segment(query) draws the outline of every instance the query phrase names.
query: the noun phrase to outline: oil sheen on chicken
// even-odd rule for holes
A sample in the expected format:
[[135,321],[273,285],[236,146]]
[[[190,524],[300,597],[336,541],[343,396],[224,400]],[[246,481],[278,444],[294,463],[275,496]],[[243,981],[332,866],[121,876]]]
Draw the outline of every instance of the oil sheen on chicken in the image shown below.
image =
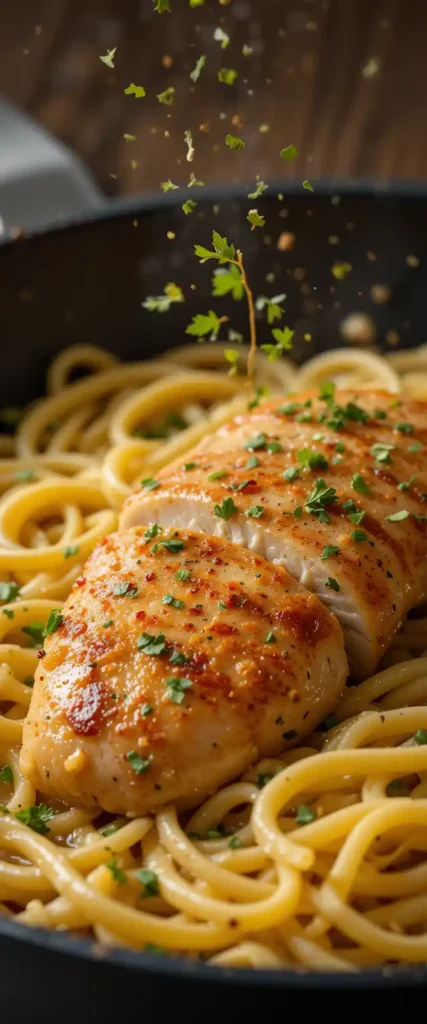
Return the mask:
[[272,755],[300,741],[336,704],[342,694],[348,669],[341,628],[333,615],[312,595],[297,584],[285,571],[256,554],[225,540],[185,531],[135,528],[106,538],[93,553],[63,608],[63,621],[47,643],[37,671],[31,707],[25,726],[21,760],[23,771],[41,792],[80,805],[97,805],[111,812],[137,814],[171,801],[191,807],[264,755]]
[[270,401],[222,427],[190,453],[158,474],[158,488],[133,494],[122,510],[121,527],[155,523],[165,528],[184,526],[228,539],[264,556],[276,565],[283,566],[336,614],[343,628],[352,673],[361,678],[372,672],[407,612],[427,596],[427,406],[424,402],[400,399],[386,392],[334,392],[328,387],[321,396],[297,396],[285,402]]

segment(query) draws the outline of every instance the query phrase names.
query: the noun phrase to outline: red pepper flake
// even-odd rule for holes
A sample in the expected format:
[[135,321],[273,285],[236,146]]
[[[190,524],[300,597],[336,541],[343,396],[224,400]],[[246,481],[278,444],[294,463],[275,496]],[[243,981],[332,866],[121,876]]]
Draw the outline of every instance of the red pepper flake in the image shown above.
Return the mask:
[[194,606],[189,609],[190,613],[197,615],[203,614],[202,613],[203,609],[196,606]]
[[146,615],[145,611],[141,610],[136,613],[136,619],[140,621],[144,620],[146,616]]
[[77,578],[76,583],[77,586],[80,587],[84,586],[86,582],[86,578],[83,576]]
[[148,572],[150,573],[146,574],[145,579],[147,582],[150,582],[156,579],[156,574],[153,572]]
[[211,631],[223,636],[235,634],[239,632],[237,628],[230,625],[226,623],[219,622],[214,624],[210,627]]
[[37,653],[37,658],[40,659],[44,658],[46,654],[46,652],[44,649],[40,649]]

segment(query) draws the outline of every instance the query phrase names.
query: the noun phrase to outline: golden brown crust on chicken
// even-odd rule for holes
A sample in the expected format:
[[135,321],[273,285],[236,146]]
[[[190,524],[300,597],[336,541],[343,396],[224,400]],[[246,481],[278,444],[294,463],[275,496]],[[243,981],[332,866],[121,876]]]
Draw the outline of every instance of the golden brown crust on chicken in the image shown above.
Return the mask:
[[[386,392],[362,392],[346,391],[322,400],[315,396],[297,396],[286,402],[270,401],[228,423],[186,456],[186,463],[194,467],[186,471],[182,459],[158,473],[159,487],[149,493],[138,492],[125,503],[121,518],[122,527],[153,522],[169,527],[185,525],[224,537],[250,548],[281,565],[331,607],[343,624],[352,671],[361,677],[372,671],[406,613],[427,595],[427,403],[397,397]],[[221,515],[222,503],[231,499],[234,507],[227,519]],[[339,550],[326,555],[325,548]]]
[[245,769],[260,756],[276,754],[285,746],[297,742],[336,705],[345,684],[347,666],[341,630],[336,620],[315,597],[296,584],[285,572],[255,554],[224,540],[186,532],[135,529],[107,537],[92,554],[63,609],[63,622],[46,643],[46,652],[38,667],[31,707],[24,729],[22,767],[40,791],[84,805],[96,804],[112,812],[137,814],[171,801],[191,806]]

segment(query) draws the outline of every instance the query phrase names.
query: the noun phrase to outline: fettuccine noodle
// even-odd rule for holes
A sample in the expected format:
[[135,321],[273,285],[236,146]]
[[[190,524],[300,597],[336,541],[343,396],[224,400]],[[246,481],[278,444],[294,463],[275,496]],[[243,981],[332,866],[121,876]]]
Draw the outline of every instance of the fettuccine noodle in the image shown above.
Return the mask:
[[[86,344],[65,350],[48,369],[47,397],[29,409],[14,435],[3,433],[0,443],[0,912],[26,925],[75,931],[104,943],[202,958],[213,964],[277,969],[301,966],[319,970],[357,971],[360,967],[424,962],[427,956],[427,618],[420,612],[403,626],[375,676],[348,690],[333,717],[300,748],[256,765],[240,779],[219,791],[190,815],[179,816],[174,806],[133,820],[56,804],[34,825],[30,809],[45,802],[20,773],[19,754],[23,722],[28,709],[41,632],[51,611],[64,601],[98,539],[116,528],[117,510],[142,474],[148,477],[248,406],[245,377],[225,375],[223,346],[185,346],[157,360],[123,365],[111,354]],[[281,394],[318,386],[330,378],[342,386],[376,388],[427,398],[427,348],[383,357],[356,349],[342,349],[310,359],[300,370],[288,361],[273,363],[258,355],[257,383]],[[247,356],[244,346],[238,348],[241,369]],[[71,382],[77,367],[88,374]]]

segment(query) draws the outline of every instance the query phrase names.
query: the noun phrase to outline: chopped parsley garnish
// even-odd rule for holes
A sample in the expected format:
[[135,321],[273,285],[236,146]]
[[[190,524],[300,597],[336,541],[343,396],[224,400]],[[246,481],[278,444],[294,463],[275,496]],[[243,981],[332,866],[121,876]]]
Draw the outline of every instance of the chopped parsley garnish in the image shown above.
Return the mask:
[[221,49],[225,49],[229,46],[230,38],[227,33],[225,33],[221,27],[217,27],[214,32],[214,36],[213,37],[215,41],[220,42],[221,46]]
[[248,517],[255,518],[259,518],[263,515],[265,510],[262,506],[252,506],[247,510],[246,514]]
[[188,663],[190,659],[187,655],[182,652],[178,651],[174,651],[171,655],[169,659],[170,664],[175,665],[183,665]]
[[154,10],[160,14],[166,12],[172,13],[171,12],[169,4],[169,0],[155,0],[155,5]]
[[189,471],[197,467],[197,463],[195,462],[191,462],[184,464],[184,466],[183,467],[185,471]]
[[370,494],[370,489],[368,485],[360,473],[357,473],[352,476],[351,483],[352,488],[359,493],[366,494]]
[[336,452],[341,454],[345,452],[345,447],[343,443],[341,442],[339,442],[335,444],[335,450]]
[[226,68],[221,68],[217,73],[217,77],[219,82],[229,85],[233,85],[235,81],[238,76],[238,72],[234,69]]
[[264,433],[260,433],[245,443],[244,447],[250,451],[255,450],[261,450],[266,448],[267,438]]
[[291,514],[296,518],[298,519],[301,518],[302,512],[302,506],[297,506],[293,511]]
[[222,470],[215,471],[212,473],[208,475],[208,480],[213,482],[224,478],[228,476],[228,472],[226,470],[222,469]]
[[71,545],[67,545],[63,550],[63,554],[65,559],[67,559],[79,553],[79,545],[75,544]]
[[163,604],[172,606],[177,609],[181,609],[185,607],[185,605],[183,601],[179,599],[174,598],[174,597],[171,593],[167,593],[162,599]]
[[186,690],[193,688],[192,687],[192,682],[190,679],[177,676],[171,676],[166,679],[166,685],[170,699],[177,704],[182,704],[184,700]]
[[148,528],[144,533],[145,539],[149,540],[153,539],[162,533],[163,529],[157,524],[154,524]]
[[240,150],[244,148],[245,144],[243,140],[239,137],[233,135],[228,132],[225,139],[225,144],[230,148],[234,150]]
[[291,161],[295,159],[298,153],[296,145],[289,145],[285,147],[280,151],[280,156],[287,161]]
[[167,105],[172,105],[174,101],[175,89],[174,87],[169,87],[161,93],[157,94],[156,93],[159,103]]
[[190,77],[193,82],[197,82],[203,69],[206,62],[206,55],[201,55],[198,59],[194,68],[190,73]]
[[235,835],[230,837],[227,844],[229,848],[233,850],[237,850],[241,848],[242,844],[240,838]]
[[368,540],[367,534],[362,530],[354,529],[351,534],[351,539],[355,541],[356,542],[364,542]]
[[264,643],[276,643],[277,641],[276,637],[272,631],[269,631],[266,636],[264,640]]
[[412,444],[408,446],[408,452],[411,453],[415,453],[421,451],[423,446],[422,445],[419,441],[417,441]]
[[152,760],[152,755],[150,755],[146,758],[142,758],[136,751],[129,751],[126,756],[127,759],[135,775],[145,774],[149,770]]
[[399,432],[405,435],[412,435],[414,432],[414,428],[412,424],[408,423],[399,423],[395,425],[395,429]]
[[399,522],[404,520],[408,518],[410,513],[406,510],[402,510],[398,511],[389,515],[385,517],[387,521],[394,522]]
[[226,610],[227,609],[227,605],[222,601],[220,600],[218,603],[218,609],[222,611]]
[[256,468],[259,466],[260,462],[257,456],[251,456],[248,460],[245,467],[247,469],[251,469]]
[[33,646],[37,648],[42,648],[44,639],[44,626],[42,622],[37,620],[32,622],[27,626],[22,627],[22,632],[27,635],[31,638],[33,642]]
[[41,835],[47,834],[50,830],[47,823],[54,817],[54,810],[42,803],[22,809],[16,813],[15,817],[22,823]]
[[385,410],[377,408],[373,410],[373,418],[379,419],[382,420],[386,419],[387,415]]
[[157,553],[158,547],[163,547],[170,553],[176,553],[184,548],[184,542],[180,540],[175,539],[167,540],[156,542],[152,549],[153,553]]
[[146,632],[143,632],[137,641],[137,645],[138,649],[143,651],[146,655],[161,655],[166,651],[167,647],[165,640],[164,634],[160,633],[154,636]]
[[0,782],[8,784],[13,784],[13,776],[12,767],[8,764],[0,769]]
[[365,514],[365,510],[360,510],[360,511],[348,514],[348,518],[355,526],[360,525],[364,518]]
[[197,203],[197,202],[191,199],[187,199],[182,205],[182,209],[184,213],[184,214],[188,215],[192,213],[198,204]]
[[324,545],[321,555],[321,560],[326,560],[331,557],[339,553],[339,547],[334,545]]
[[253,230],[257,227],[261,227],[265,226],[265,218],[259,214],[257,209],[251,209],[247,215],[247,221],[252,225],[251,230]]
[[14,614],[13,610],[5,608],[2,609],[2,614],[6,616],[7,618],[12,619],[14,618]]
[[309,448],[305,448],[297,451],[297,459],[301,466],[310,470],[319,469],[328,470],[328,463],[325,457],[321,452],[317,452]]
[[153,490],[160,486],[159,482],[152,478],[146,478],[141,481],[141,485],[143,489],[148,490]]
[[266,450],[271,454],[275,454],[283,451],[282,445],[277,441],[273,440],[267,442],[266,446]]
[[330,521],[329,517],[325,511],[325,507],[336,500],[336,490],[332,487],[327,487],[323,478],[317,478],[315,485],[305,504],[305,510],[309,513],[318,517],[320,522],[329,523]]
[[380,463],[391,464],[390,452],[395,449],[395,445],[377,443],[372,446],[370,450],[370,454],[374,457],[376,461]]
[[117,597],[120,596],[136,597],[138,593],[138,588],[133,584],[129,582],[123,582],[116,585],[113,591],[113,596]]
[[297,807],[296,820],[297,824],[301,826],[309,824],[317,817],[314,811],[305,805],[302,804]]
[[304,179],[302,183],[303,188],[312,192],[314,191],[314,189],[312,184],[308,179]]
[[190,578],[191,574],[191,570],[181,568],[174,574],[174,578],[179,581],[184,582],[188,580]]
[[140,709],[140,713],[141,717],[145,718],[152,714],[153,712],[153,707],[149,703],[145,703],[141,705]]
[[160,183],[160,186],[163,192],[167,192],[171,190],[176,190],[180,187],[179,186],[173,183],[170,178],[169,179],[165,181]]
[[297,412],[298,412],[301,407],[298,403],[292,402],[278,408],[275,413],[286,415],[292,415]]
[[132,82],[123,92],[127,95],[134,95],[135,99],[142,98],[146,95],[146,91],[145,91],[144,87],[140,86],[141,85],[136,85]]
[[234,502],[232,497],[228,497],[230,498],[223,499],[221,505],[217,504],[214,505],[214,513],[216,517],[226,520],[230,519],[233,514],[238,511],[238,509]]
[[409,481],[404,481],[400,482],[397,486],[397,489],[401,491],[406,491],[410,489],[416,478],[416,477],[413,473],[409,479]]
[[127,880],[127,876],[119,867],[116,859],[112,859],[104,865],[109,870],[113,877],[114,881],[121,885],[125,884]]
[[50,613],[48,617],[44,631],[44,638],[48,636],[53,634],[62,624],[64,620],[63,616],[58,609],[53,609]]
[[302,471],[299,467],[289,467],[284,471],[282,475],[284,479],[288,481],[292,481],[299,477]]
[[157,896],[159,893],[159,883],[157,875],[149,869],[145,868],[141,868],[135,872],[135,876],[142,886],[141,898],[146,898],[152,896]]
[[100,830],[101,834],[105,837],[109,837],[109,836],[114,834],[119,830],[121,826],[115,823],[110,823],[112,824],[108,825]]
[[268,189],[268,185],[266,185],[261,179],[257,183],[256,188],[254,192],[248,194],[248,199],[256,199],[260,197],[263,193],[265,191]]
[[427,745],[427,729],[418,729],[414,736],[414,740],[417,745]]
[[114,58],[117,50],[117,46],[109,50],[108,49],[106,55],[102,55],[99,57],[100,61],[104,63],[108,67],[112,69],[114,68]]
[[8,603],[15,600],[18,596],[20,592],[20,588],[18,584],[12,581],[13,582],[0,582],[0,601],[6,602]]
[[340,586],[338,582],[335,578],[329,577],[328,578],[326,582],[325,580],[325,586],[332,590],[336,592],[340,592]]

